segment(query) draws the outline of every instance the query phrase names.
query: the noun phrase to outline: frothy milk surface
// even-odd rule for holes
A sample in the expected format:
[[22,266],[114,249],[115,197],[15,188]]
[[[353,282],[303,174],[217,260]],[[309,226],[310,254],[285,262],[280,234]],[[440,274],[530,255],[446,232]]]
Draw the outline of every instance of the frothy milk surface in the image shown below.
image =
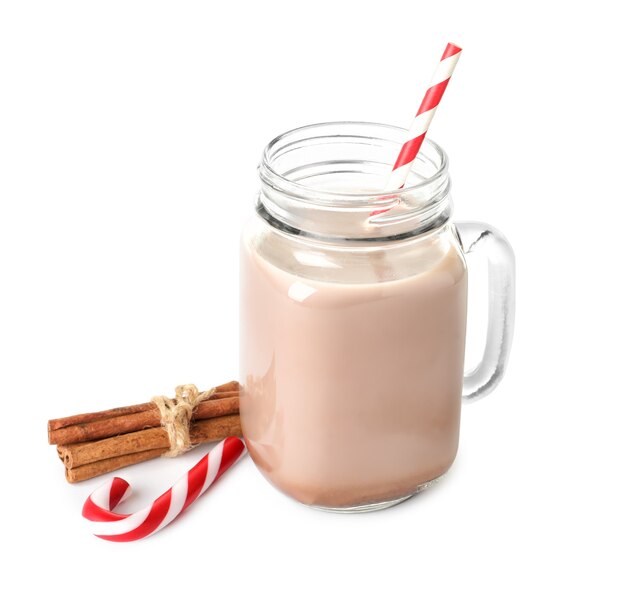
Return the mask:
[[251,457],[269,480],[282,491],[306,504],[340,508],[399,498],[413,493],[422,484],[442,475],[454,461],[458,444],[465,337],[467,285],[465,263],[450,228],[422,237],[384,245],[343,248],[308,241],[277,232],[244,234],[241,258],[241,415],[243,431]]

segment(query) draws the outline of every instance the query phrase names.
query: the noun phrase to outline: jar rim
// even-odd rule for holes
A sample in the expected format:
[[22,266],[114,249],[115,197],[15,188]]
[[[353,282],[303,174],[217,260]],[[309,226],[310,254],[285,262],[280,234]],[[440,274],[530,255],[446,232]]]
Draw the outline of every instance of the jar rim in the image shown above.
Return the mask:
[[[408,129],[393,125],[363,121],[347,121],[321,122],[298,127],[285,132],[277,136],[268,143],[264,149],[260,166],[269,177],[280,184],[282,190],[298,195],[312,191],[311,186],[292,180],[280,173],[271,165],[273,157],[272,152],[279,143],[308,130],[320,129],[340,126],[353,127],[371,127],[375,129],[386,130],[401,134],[405,139]],[[431,185],[447,175],[449,161],[446,153],[440,145],[427,137],[423,142],[432,149],[438,158],[435,171],[432,175],[425,177],[417,183],[394,190],[383,190],[375,192],[367,191],[340,191],[315,188],[315,193],[322,203],[325,197],[332,201],[341,198],[352,203],[369,203],[373,200],[386,199],[391,193],[397,199]]]

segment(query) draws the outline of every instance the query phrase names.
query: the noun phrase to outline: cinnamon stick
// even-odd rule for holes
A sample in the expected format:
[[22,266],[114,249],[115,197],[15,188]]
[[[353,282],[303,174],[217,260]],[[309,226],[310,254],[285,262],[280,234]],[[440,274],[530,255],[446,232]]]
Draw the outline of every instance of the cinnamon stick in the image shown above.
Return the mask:
[[150,450],[98,461],[71,469],[66,468],[65,472],[66,480],[70,483],[76,483],[137,463],[160,457],[169,449],[163,447],[162,449]]
[[215,387],[215,392],[213,398],[222,393],[227,392],[235,391],[240,392],[240,385],[238,381],[233,380]]
[[[66,480],[71,483],[79,482],[132,464],[159,457],[169,450],[169,439],[166,431],[161,427],[148,429],[94,442],[64,446],[59,449],[66,467]],[[190,431],[191,440],[194,445],[221,440],[229,436],[242,436],[239,415],[234,414],[198,421],[192,424]]]
[[[101,440],[61,446],[60,450],[63,462],[67,468],[73,468],[96,461],[153,449],[170,447],[168,434],[164,428],[158,427],[129,433]],[[194,422],[190,428],[190,438],[193,445],[209,441],[219,440],[228,436],[230,431],[240,431],[239,415],[228,415]]]
[[[48,421],[48,433],[65,427],[116,417],[139,413],[151,410],[155,405],[151,402],[135,405],[115,408],[103,411],[75,415],[62,418],[53,419]],[[239,392],[239,383],[236,381],[230,381],[216,387],[211,399],[218,398],[222,398],[236,395],[230,394],[224,395],[227,393]],[[49,443],[54,445],[54,442]]]
[[[67,444],[91,441],[160,425],[161,417],[158,409],[155,404],[151,402],[135,406],[118,408],[102,412],[87,414],[49,421],[48,428],[48,434],[49,444]],[[194,412],[192,419],[205,419],[238,412],[238,391],[229,391],[216,392],[211,398],[199,403]],[[77,418],[91,419],[91,421],[70,424],[66,425],[64,420]],[[127,411],[119,415],[112,415],[113,411]]]

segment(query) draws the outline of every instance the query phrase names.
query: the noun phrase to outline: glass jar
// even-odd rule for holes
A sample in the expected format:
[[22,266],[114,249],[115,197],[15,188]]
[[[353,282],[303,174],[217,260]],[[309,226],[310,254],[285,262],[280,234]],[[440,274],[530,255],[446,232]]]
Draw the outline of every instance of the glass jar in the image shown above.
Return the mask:
[[[266,478],[284,493],[307,505],[339,511],[373,510],[393,505],[415,494],[447,471],[457,453],[462,396],[471,401],[490,392],[502,377],[511,345],[514,305],[514,256],[504,237],[492,227],[476,223],[453,224],[447,156],[432,140],[425,142],[403,190],[381,192],[407,131],[373,123],[343,122],[306,126],[279,136],[266,147],[259,169],[261,186],[255,215],[243,231],[241,254],[240,408],[243,433],[251,457]],[[467,299],[467,269],[463,252],[483,252],[489,267],[489,312],[488,335],[483,358],[475,370],[463,377]]]

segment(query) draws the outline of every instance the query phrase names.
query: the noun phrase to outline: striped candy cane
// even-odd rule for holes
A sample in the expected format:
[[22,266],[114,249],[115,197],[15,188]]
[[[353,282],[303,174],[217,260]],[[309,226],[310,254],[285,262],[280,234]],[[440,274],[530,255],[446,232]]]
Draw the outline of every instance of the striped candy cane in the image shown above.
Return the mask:
[[[411,169],[413,162],[418,154],[432,120],[453,72],[460,56],[461,48],[451,43],[448,43],[426,93],[417,112],[416,116],[408,132],[408,138],[404,143],[397,158],[384,190],[397,190],[403,188]],[[371,212],[370,217],[391,210],[387,208]]]
[[115,477],[95,490],[87,499],[84,505],[82,514],[90,523],[91,529],[96,536],[106,540],[122,542],[138,540],[153,534],[169,524],[201,495],[229,468],[245,454],[245,446],[242,440],[236,437],[229,437],[218,444],[169,489],[150,505],[133,514],[118,514],[111,511],[131,494],[130,485],[123,479]]

